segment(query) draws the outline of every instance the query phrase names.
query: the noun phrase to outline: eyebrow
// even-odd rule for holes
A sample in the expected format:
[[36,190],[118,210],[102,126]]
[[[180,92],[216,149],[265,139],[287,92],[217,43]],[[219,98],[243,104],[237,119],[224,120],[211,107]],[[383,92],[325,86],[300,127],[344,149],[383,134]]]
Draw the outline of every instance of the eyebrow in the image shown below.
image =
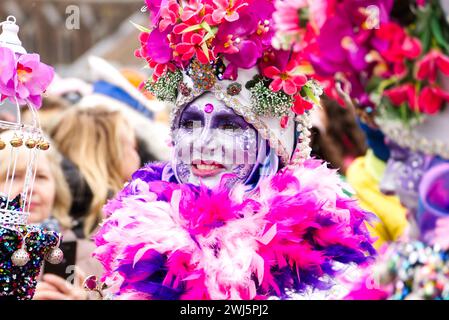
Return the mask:
[[180,119],[184,119],[185,117],[189,118],[193,118],[197,117],[198,118],[202,118],[203,116],[202,112],[201,112],[198,110],[192,109],[188,109],[183,112],[180,118]]
[[213,122],[215,123],[220,121],[233,120],[231,121],[236,122],[244,129],[246,129],[248,127],[248,123],[240,116],[231,112],[223,111],[216,113],[213,118]]

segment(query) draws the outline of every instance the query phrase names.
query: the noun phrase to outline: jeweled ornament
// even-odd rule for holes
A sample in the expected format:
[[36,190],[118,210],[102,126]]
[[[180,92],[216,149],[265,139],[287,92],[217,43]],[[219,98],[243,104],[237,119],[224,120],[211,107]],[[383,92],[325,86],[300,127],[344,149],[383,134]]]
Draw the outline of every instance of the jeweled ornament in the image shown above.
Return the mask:
[[25,266],[30,260],[30,258],[29,254],[24,248],[20,248],[14,252],[11,258],[12,263],[16,266],[21,267]]
[[52,248],[45,256],[45,260],[52,264],[57,264],[61,263],[64,257],[64,255],[62,251],[59,247],[55,248]]

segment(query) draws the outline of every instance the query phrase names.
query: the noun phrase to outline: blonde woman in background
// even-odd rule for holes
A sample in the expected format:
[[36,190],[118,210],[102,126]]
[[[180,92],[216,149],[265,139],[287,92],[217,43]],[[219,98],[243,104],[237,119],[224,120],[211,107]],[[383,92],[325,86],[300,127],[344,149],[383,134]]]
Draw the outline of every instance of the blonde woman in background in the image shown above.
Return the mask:
[[65,166],[65,172],[75,198],[74,204],[71,209],[71,214],[78,222],[76,233],[78,237],[89,237],[95,230],[103,218],[102,208],[110,198],[122,188],[124,184],[141,165],[137,149],[136,139],[134,131],[122,114],[118,111],[113,111],[106,107],[98,106],[99,107],[83,108],[73,107],[62,114],[59,122],[54,128],[51,135],[59,150],[72,165]]
[[[76,274],[76,285],[72,285],[62,278],[53,274],[45,274],[38,284],[34,299],[86,299],[86,294],[80,286],[85,274],[91,274],[100,275],[102,271],[101,265],[90,256],[95,248],[94,242],[87,240],[77,240],[71,229],[72,221],[68,214],[72,201],[70,192],[61,167],[62,157],[51,142],[51,147],[46,151],[40,151],[37,160],[36,174],[31,198],[29,223],[38,225],[62,233],[63,241],[77,241],[77,246],[75,262]],[[18,153],[16,167],[10,193],[12,199],[21,193],[25,181],[29,151],[26,146],[17,148]],[[10,152],[0,152],[0,191],[6,193],[10,187],[9,183],[5,185],[10,157]],[[5,131],[0,134],[1,140],[8,142],[15,136],[13,131]],[[12,174],[10,170],[10,179]]]

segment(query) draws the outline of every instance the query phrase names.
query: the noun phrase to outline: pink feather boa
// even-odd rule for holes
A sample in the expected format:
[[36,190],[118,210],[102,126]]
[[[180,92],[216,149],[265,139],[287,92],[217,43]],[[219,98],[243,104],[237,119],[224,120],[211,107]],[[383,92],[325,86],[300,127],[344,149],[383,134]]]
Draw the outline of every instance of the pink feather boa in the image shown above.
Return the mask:
[[303,167],[282,170],[273,177],[262,181],[257,189],[250,194],[245,193],[243,186],[237,186],[231,191],[222,184],[214,189],[166,182],[152,176],[159,169],[156,165],[144,167],[115,199],[111,200],[105,207],[107,217],[95,238],[97,248],[94,255],[104,266],[105,272],[102,279],[108,287],[108,291],[123,299],[259,299],[274,295],[285,298],[287,290],[299,292],[307,288],[327,289],[331,284],[323,280],[335,275],[334,262],[366,264],[375,253],[365,223],[372,216],[359,208],[358,204],[343,192],[344,187],[337,173],[318,160],[308,160]]

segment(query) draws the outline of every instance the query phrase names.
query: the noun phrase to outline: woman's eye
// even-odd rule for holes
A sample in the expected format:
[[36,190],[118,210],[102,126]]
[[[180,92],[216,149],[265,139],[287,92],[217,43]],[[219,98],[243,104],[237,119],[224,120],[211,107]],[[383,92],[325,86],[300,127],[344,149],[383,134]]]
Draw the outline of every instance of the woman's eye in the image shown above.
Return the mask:
[[230,123],[224,123],[219,126],[220,129],[227,130],[235,130],[240,129],[240,126],[236,125],[238,124]]
[[181,128],[188,129],[193,129],[194,123],[194,121],[190,120],[186,120],[181,122]]

